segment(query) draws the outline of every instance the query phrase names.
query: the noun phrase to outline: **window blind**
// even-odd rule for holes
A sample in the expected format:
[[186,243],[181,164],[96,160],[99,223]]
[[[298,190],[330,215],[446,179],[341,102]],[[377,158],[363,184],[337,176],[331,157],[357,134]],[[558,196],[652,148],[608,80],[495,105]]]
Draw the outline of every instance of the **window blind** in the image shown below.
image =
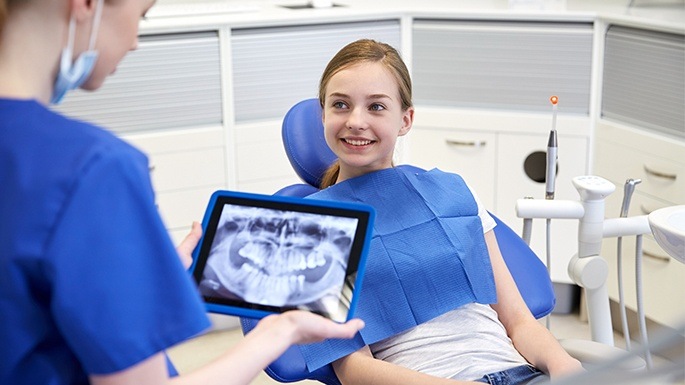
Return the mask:
[[413,26],[413,72],[416,103],[449,107],[495,109],[523,111],[550,111],[549,97],[554,94],[560,97],[559,112],[589,114],[593,36],[593,25],[589,23],[565,23],[441,20],[417,19]]
[[115,74],[109,77],[99,91],[94,93],[78,90],[69,93],[56,109],[68,115],[93,122],[119,133],[215,124],[222,124],[221,77],[218,33],[214,32],[141,36],[137,50],[130,52],[120,63]]
[[632,125],[685,138],[685,35],[674,34],[617,26],[610,26],[605,37],[605,51],[603,75],[603,85],[601,113],[603,117]]

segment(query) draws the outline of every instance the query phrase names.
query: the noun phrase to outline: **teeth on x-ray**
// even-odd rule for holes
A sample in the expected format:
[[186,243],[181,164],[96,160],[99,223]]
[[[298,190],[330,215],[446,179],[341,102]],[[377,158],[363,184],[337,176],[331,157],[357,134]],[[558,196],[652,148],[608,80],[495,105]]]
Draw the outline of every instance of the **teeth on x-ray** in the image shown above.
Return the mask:
[[347,254],[351,246],[351,241],[356,225],[356,219],[336,218],[319,215],[285,212],[267,209],[259,210],[234,208],[224,210],[220,221],[225,234],[221,241],[213,245],[213,250],[225,263],[216,265],[216,271],[222,284],[230,291],[250,301],[280,306],[285,304],[297,305],[317,300],[344,281]]

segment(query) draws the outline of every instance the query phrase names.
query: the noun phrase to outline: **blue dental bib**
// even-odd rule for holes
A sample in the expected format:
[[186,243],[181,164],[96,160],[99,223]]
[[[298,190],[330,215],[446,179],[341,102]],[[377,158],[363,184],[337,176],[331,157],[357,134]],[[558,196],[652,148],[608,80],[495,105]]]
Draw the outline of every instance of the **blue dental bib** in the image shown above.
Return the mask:
[[309,196],[313,199],[360,202],[372,205],[376,210],[376,219],[356,314],[367,324],[352,340],[327,340],[320,343],[300,346],[310,372],[368,345],[402,332],[465,304],[476,302],[486,304],[497,302],[494,279],[476,203],[470,191],[460,176],[436,170],[424,171],[400,166],[371,173],[339,183]]

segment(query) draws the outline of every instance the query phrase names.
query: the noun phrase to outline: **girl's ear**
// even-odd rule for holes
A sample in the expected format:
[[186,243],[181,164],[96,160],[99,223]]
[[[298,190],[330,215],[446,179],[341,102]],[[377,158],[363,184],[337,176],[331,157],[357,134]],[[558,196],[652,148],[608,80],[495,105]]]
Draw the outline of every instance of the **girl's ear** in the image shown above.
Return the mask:
[[414,107],[410,107],[405,111],[403,112],[402,119],[402,126],[399,132],[398,136],[403,136],[407,134],[411,128],[413,124],[414,112]]

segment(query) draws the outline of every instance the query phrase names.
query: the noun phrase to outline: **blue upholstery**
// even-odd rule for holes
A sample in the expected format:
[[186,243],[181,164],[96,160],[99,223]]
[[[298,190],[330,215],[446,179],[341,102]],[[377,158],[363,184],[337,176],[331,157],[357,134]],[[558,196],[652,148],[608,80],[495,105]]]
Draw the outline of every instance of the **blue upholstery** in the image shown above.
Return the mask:
[[[291,164],[299,177],[307,184],[318,187],[325,171],[336,159],[335,155],[325,142],[322,118],[322,111],[318,99],[308,99],[298,103],[290,109],[284,118],[282,126],[282,137],[286,153]],[[298,129],[288,129],[293,128],[305,127],[305,132]]]
[[[335,160],[335,156],[325,143],[321,115],[321,108],[317,99],[307,99],[293,106],[284,119],[282,128],[284,145],[292,166],[305,183],[287,186],[275,193],[276,195],[295,196],[306,196],[316,191],[323,173]],[[528,307],[536,318],[544,317],[553,310],[555,303],[553,287],[546,268],[542,262],[518,235],[498,218],[493,215],[497,224],[495,232],[504,259]],[[329,385],[341,385],[330,364],[312,372],[308,371],[305,361],[297,346],[292,346],[264,371],[273,379],[280,382],[293,382],[307,379],[316,380]],[[257,324],[257,320],[242,318],[241,323],[244,333],[248,333]]]

